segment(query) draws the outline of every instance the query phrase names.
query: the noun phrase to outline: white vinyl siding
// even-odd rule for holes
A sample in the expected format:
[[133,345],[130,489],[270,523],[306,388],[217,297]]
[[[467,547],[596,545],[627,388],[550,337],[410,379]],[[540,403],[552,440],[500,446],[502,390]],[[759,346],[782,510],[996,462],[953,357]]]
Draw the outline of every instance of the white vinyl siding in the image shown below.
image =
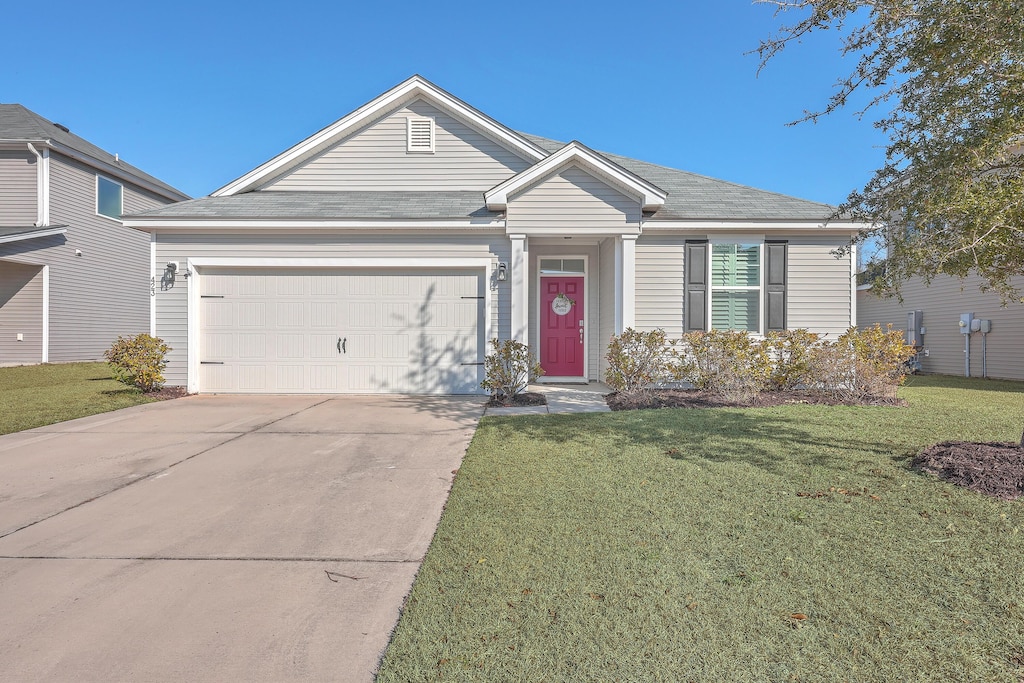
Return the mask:
[[[528,167],[529,162],[447,113],[422,101],[416,101],[359,130],[285,174],[266,183],[259,189],[283,191],[328,191],[349,190],[382,191],[485,191]],[[428,118],[433,120],[433,154],[409,153],[409,118]]]
[[0,261],[0,366],[7,365],[40,363],[42,358],[43,312],[43,280],[42,267]]
[[636,330],[651,331],[659,328],[664,330],[670,338],[678,338],[683,332],[684,270],[684,242],[681,238],[642,235],[637,241],[636,252]]
[[581,232],[585,232],[589,229],[620,229],[624,232],[639,226],[640,208],[639,201],[626,195],[599,179],[574,166],[570,166],[544,179],[509,199],[507,223],[509,231],[543,228]]
[[760,244],[731,244],[713,243],[711,247],[710,270],[711,296],[711,329],[747,331],[760,332],[760,291],[761,271]]
[[[958,326],[961,313],[973,313],[976,319],[992,320],[992,332],[986,335],[988,377],[1024,381],[1024,355],[1021,351],[1024,338],[1024,304],[1012,302],[1003,308],[997,293],[980,291],[982,278],[970,275],[964,282],[952,277],[938,277],[927,287],[920,278],[911,279],[902,286],[903,303],[895,299],[882,299],[868,291],[857,291],[857,325],[863,327],[878,323],[884,326],[891,323],[896,329],[905,330],[907,321],[907,312],[921,309],[926,332],[922,338],[923,348],[928,349],[928,355],[920,354],[919,359],[925,372],[964,376],[965,369],[965,339]],[[982,334],[970,334],[971,356],[971,376],[982,377]],[[1017,278],[1014,284],[1024,290],[1024,278]]]
[[[508,239],[501,235],[460,235],[450,236],[397,234],[393,236],[277,233],[266,234],[196,235],[158,233],[156,245],[158,269],[168,261],[180,261],[183,270],[189,258],[333,258],[416,258],[433,257],[456,258],[491,258],[495,267],[499,261],[509,262],[511,249]],[[158,282],[156,296],[157,334],[171,346],[165,375],[170,385],[183,386],[187,384],[188,322],[188,289],[191,281],[180,274],[174,279]],[[511,314],[509,300],[510,282],[492,282],[491,327],[498,338],[509,339]]]
[[37,170],[37,158],[28,151],[10,151],[0,150],[0,226],[22,227],[34,225],[38,219]]
[[200,283],[200,391],[238,393],[444,393],[473,394],[481,392],[483,349],[484,274],[478,269],[427,270],[299,269],[261,268],[235,269],[205,268],[193,275]]

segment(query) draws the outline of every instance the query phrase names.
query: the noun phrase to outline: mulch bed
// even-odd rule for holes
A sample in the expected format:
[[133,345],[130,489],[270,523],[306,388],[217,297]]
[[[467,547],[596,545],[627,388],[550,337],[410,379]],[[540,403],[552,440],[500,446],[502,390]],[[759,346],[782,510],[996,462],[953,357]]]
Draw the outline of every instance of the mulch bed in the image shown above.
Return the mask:
[[912,460],[912,466],[957,485],[988,495],[1006,500],[1015,500],[1024,494],[1024,447],[1010,442],[990,442],[986,443],[955,441],[949,441],[936,444],[925,449]]
[[761,392],[748,401],[733,401],[712,393],[695,390],[662,389],[643,394],[638,394],[618,392],[607,395],[606,400],[612,411],[660,408],[680,408],[769,407],[793,404],[838,405],[905,405],[903,400],[887,399],[863,402],[840,401],[817,393],[797,390],[785,391]]
[[158,400],[169,400],[183,397],[188,395],[186,387],[176,386],[164,386],[152,392],[145,393],[146,397]]
[[518,407],[546,405],[547,401],[544,394],[533,392],[523,392],[511,399],[504,399],[500,400],[493,396],[485,405],[488,407]]

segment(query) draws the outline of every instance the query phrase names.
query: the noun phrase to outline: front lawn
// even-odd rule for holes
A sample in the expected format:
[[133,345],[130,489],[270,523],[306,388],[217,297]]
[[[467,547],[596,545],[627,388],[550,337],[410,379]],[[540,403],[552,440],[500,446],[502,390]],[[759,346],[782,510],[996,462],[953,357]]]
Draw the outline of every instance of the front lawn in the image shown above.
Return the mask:
[[109,367],[106,363],[71,363],[0,368],[0,435],[149,402],[155,399],[144,396],[140,391],[112,379]]
[[921,447],[942,440],[1018,441],[1024,424],[1024,383],[915,376],[901,392],[908,408],[795,405],[754,409],[661,410],[484,419],[459,470],[448,505],[381,667],[379,681],[1003,681],[1017,683],[1024,677],[1024,503],[990,499],[907,469],[909,460]]

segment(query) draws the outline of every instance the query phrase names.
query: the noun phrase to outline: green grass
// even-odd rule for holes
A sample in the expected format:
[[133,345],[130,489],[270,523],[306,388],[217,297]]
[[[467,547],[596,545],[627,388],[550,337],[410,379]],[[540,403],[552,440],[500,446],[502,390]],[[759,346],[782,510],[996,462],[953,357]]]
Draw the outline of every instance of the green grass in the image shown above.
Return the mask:
[[925,445],[947,439],[1017,441],[1024,426],[1024,383],[916,377],[902,391],[908,408],[793,406],[764,409],[669,410],[484,419],[460,468],[445,512],[382,664],[378,681],[1018,681],[1024,676],[1024,502],[1002,502],[909,470],[908,459]]
[[107,363],[72,363],[0,368],[0,435],[149,402],[153,400],[144,396],[140,391],[113,380]]

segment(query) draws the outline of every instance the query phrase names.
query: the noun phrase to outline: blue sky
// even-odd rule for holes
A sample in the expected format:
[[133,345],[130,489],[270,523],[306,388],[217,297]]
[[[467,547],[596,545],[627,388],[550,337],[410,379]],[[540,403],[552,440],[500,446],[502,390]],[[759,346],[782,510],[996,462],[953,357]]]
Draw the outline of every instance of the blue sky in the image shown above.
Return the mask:
[[742,0],[707,2],[484,2],[253,2],[89,3],[52,0],[42,5],[15,2],[5,10],[6,37],[0,44],[0,102],[22,104],[195,197],[208,194],[417,72],[513,129],[565,141],[576,139],[594,148],[812,200],[837,203],[865,182],[882,160],[882,137],[849,109],[816,124],[784,125],[825,102],[836,79],[851,67],[839,54],[835,34],[827,34],[789,50],[758,76],[756,55],[746,54],[779,25],[771,7]]

